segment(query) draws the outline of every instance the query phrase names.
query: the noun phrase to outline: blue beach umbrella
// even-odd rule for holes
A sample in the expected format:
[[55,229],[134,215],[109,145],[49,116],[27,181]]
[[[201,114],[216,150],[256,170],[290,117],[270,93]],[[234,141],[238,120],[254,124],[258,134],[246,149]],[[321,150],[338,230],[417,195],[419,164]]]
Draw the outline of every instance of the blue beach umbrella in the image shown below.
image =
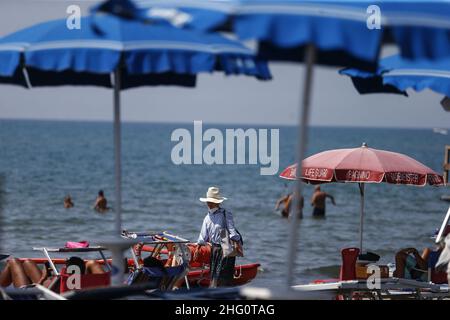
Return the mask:
[[140,20],[155,19],[163,20],[180,27],[207,30],[224,29],[234,32],[241,40],[257,40],[259,45],[259,53],[266,58],[273,60],[292,61],[303,61],[304,56],[304,50],[308,44],[314,44],[317,49],[316,63],[327,65],[349,66],[373,68],[377,59],[381,34],[380,30],[369,30],[366,25],[367,15],[366,11],[367,3],[351,1],[334,2],[293,0],[289,1],[271,0],[109,0],[93,8],[92,11],[101,11]]
[[[298,53],[300,47],[312,42],[318,49],[316,63],[336,65],[354,65],[356,61],[363,62],[373,58],[378,52],[382,43],[393,43],[397,44],[403,57],[415,59],[427,58],[432,59],[444,58],[450,54],[450,18],[450,5],[449,1],[395,0],[386,1],[352,0],[331,1],[317,0],[111,0],[94,7],[92,11],[103,11],[142,20],[161,19],[181,27],[205,30],[225,29],[233,32],[242,39],[257,39],[260,43],[260,53],[275,59],[298,61],[304,57]],[[374,13],[379,13],[380,29],[369,30],[367,26],[376,21]],[[338,54],[346,51],[353,59],[344,59]],[[367,28],[361,29],[361,23]],[[322,56],[327,52],[330,56]]]
[[[120,91],[129,88],[150,85],[177,85],[194,87],[197,73],[221,71],[227,75],[248,75],[263,80],[270,79],[270,73],[265,62],[255,57],[253,52],[240,43],[218,35],[201,33],[194,31],[179,29],[163,23],[146,24],[136,21],[125,20],[111,15],[93,15],[81,19],[80,29],[68,29],[65,19],[46,22],[21,30],[0,39],[0,83],[19,85],[27,87],[70,85],[94,85],[114,89],[114,135],[115,157],[115,236],[121,233],[121,166]],[[124,268],[120,262],[117,267]]]
[[418,92],[425,89],[429,89],[448,97],[450,96],[450,58],[435,61],[423,60],[417,60],[413,61],[404,59],[398,55],[394,55],[380,60],[379,66],[376,72],[367,72],[362,70],[351,68],[341,70],[340,73],[351,77],[353,84],[360,94],[375,93],[394,93],[406,95],[406,90],[411,89]]

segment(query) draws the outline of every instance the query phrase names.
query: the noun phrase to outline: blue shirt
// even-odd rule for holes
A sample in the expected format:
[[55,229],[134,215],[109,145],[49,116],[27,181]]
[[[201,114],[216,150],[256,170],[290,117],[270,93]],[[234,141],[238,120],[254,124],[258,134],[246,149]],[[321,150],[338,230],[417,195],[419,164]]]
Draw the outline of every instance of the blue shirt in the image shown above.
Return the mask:
[[[213,244],[221,244],[221,233],[222,229],[228,228],[231,240],[238,241],[240,240],[240,236],[236,231],[234,224],[232,213],[228,211],[223,208],[219,207],[219,208],[208,213],[204,219],[198,240],[198,244],[205,244],[209,242]],[[225,219],[225,212],[226,214],[226,222]]]

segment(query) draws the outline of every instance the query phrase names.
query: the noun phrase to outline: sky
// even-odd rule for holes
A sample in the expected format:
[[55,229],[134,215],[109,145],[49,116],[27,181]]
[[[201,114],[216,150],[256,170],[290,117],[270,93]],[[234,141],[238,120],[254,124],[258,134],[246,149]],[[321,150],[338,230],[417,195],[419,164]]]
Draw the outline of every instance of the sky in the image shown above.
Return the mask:
[[[304,74],[303,65],[270,63],[274,80],[263,82],[243,76],[234,76],[226,77],[222,74],[206,74],[199,76],[196,89],[170,87],[149,87],[127,90],[122,93],[122,117],[123,121],[156,122],[190,122],[201,119],[204,123],[211,123],[275,125],[294,125],[298,123],[300,100]],[[311,124],[317,126],[399,127],[417,128],[450,127],[450,112],[445,112],[440,105],[441,95],[428,91],[417,93],[411,91],[408,98],[398,95],[387,94],[359,95],[354,88],[349,78],[339,75],[337,68],[315,67],[314,72]],[[0,89],[0,119],[46,119],[69,120],[112,121],[112,90],[92,87],[77,87],[42,88],[29,90],[18,87],[2,85]],[[88,8],[99,1],[51,0],[0,0],[0,36],[46,20],[67,17],[66,8],[73,4],[81,6],[83,15],[88,14]],[[388,55],[397,52],[395,47],[384,48],[383,55]]]

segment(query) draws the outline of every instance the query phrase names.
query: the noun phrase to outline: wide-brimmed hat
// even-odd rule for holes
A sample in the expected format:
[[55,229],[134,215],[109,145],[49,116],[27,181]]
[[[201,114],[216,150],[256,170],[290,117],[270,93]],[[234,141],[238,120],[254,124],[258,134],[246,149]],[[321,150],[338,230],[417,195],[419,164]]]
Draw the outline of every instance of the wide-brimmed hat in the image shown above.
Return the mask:
[[200,198],[199,200],[203,202],[208,202],[217,203],[217,204],[221,203],[225,200],[227,200],[227,198],[221,196],[219,188],[215,187],[209,187],[205,198]]

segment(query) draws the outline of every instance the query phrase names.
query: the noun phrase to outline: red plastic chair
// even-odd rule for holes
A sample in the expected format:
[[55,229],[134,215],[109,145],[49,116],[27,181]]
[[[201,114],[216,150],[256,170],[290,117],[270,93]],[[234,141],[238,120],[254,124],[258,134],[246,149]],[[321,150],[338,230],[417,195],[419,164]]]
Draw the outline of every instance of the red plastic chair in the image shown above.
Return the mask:
[[358,258],[360,252],[359,248],[346,248],[341,250],[342,262],[339,279],[341,281],[351,280],[355,280],[356,278],[356,262]]
[[[109,272],[102,274],[85,274],[81,275],[80,282],[80,289],[81,289],[110,286],[111,282],[111,277]],[[75,289],[69,289],[67,284],[68,280],[71,275],[66,273],[66,268],[62,268],[60,276],[61,277],[60,288],[60,293],[62,293],[74,290]]]

